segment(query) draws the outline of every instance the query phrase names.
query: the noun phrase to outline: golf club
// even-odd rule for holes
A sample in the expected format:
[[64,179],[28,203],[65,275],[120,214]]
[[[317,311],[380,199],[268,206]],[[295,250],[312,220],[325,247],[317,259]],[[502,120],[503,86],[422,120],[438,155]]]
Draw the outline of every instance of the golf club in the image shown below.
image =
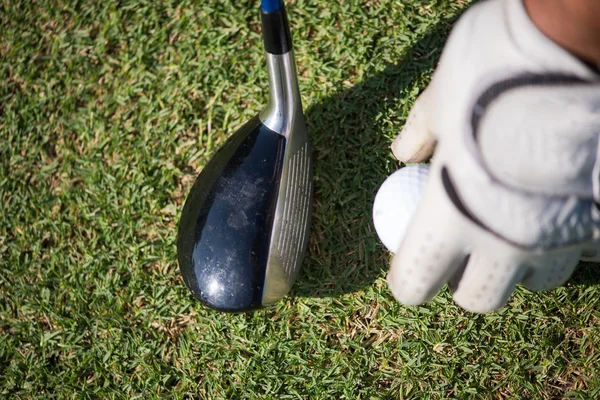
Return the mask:
[[188,196],[179,222],[177,248],[179,265],[184,281],[194,296],[207,306],[221,311],[242,312],[273,304],[287,294],[297,277],[307,245],[312,203],[312,157],[298,85],[290,31],[284,6],[282,0],[263,0],[261,4],[262,28],[269,80],[269,103],[263,110],[232,135],[201,171]]

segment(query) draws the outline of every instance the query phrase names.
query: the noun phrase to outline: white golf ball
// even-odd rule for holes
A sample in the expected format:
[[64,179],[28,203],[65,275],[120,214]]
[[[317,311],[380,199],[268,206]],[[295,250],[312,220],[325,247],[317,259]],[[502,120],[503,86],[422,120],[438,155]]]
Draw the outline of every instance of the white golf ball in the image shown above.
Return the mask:
[[375,197],[373,208],[373,218],[375,229],[379,238],[386,248],[393,253],[397,251],[403,239],[407,229],[416,211],[426,183],[429,171],[429,165],[419,164],[404,167],[390,175],[382,184]]

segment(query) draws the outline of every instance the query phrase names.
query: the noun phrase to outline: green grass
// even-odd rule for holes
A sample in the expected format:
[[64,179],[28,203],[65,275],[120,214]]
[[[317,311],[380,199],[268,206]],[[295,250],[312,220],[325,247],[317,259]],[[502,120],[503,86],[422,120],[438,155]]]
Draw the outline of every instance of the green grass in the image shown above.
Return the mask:
[[389,256],[377,239],[370,218],[374,192],[387,175],[399,167],[388,149],[417,95],[426,86],[453,22],[469,2],[409,0],[289,2],[289,10],[300,74],[300,83],[314,149],[316,194],[309,249],[302,273],[291,294],[272,308],[244,315],[226,315],[207,310],[194,301],[182,283],[176,262],[176,223],[186,195],[197,173],[231,132],[260,110],[268,97],[256,1],[9,1],[0,6],[0,398],[154,398],[158,397],[220,399],[555,398],[600,398],[600,276],[593,265],[583,265],[567,286],[539,295],[520,288],[505,309],[482,317],[458,309],[446,291],[424,307],[404,307],[394,301],[384,281]]

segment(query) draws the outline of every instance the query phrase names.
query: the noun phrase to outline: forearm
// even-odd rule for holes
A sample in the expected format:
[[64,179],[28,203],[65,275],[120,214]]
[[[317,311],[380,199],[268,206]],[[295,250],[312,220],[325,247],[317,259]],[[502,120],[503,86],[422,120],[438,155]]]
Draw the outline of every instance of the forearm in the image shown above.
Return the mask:
[[546,36],[578,57],[590,63],[600,66],[600,1],[596,0],[524,0],[525,7],[530,17],[534,23]]

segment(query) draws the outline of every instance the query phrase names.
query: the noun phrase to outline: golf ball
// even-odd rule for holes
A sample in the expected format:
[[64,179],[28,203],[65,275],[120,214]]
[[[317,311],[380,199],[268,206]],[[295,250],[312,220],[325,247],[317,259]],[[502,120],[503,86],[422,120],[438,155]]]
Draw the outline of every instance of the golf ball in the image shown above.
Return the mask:
[[375,229],[379,238],[388,250],[394,253],[398,250],[408,227],[416,211],[427,180],[429,169],[429,165],[419,164],[404,167],[390,175],[382,184],[375,197],[373,208],[373,218]]

